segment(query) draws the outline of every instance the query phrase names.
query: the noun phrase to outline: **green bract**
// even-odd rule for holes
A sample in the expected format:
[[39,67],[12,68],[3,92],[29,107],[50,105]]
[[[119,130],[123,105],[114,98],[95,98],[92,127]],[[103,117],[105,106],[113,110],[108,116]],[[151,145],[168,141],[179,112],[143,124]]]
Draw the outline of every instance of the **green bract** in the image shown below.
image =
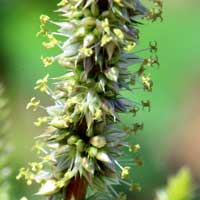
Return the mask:
[[[44,133],[38,137],[38,141],[34,147],[37,151],[41,160],[37,163],[29,163],[30,169],[22,168],[17,178],[25,177],[29,185],[34,181],[41,185],[38,195],[46,196],[52,200],[114,199],[126,199],[125,194],[118,194],[113,187],[123,182],[133,189],[140,189],[139,185],[125,180],[129,175],[131,167],[120,163],[119,158],[122,154],[122,148],[125,147],[134,152],[140,149],[139,145],[129,145],[126,140],[128,135],[120,122],[120,113],[136,113],[140,105],[123,97],[120,92],[124,89],[135,92],[135,86],[150,92],[153,84],[149,76],[145,71],[154,64],[159,65],[157,57],[153,56],[144,59],[133,53],[139,38],[138,19],[145,18],[153,21],[161,15],[162,2],[158,0],[154,1],[155,8],[149,10],[143,6],[139,0],[62,0],[57,11],[60,15],[60,19],[56,21],[45,15],[40,16],[41,25],[39,34],[43,34],[47,39],[43,44],[46,48],[58,47],[62,51],[59,55],[42,58],[45,67],[57,62],[66,69],[66,73],[59,77],[53,79],[55,88],[51,89],[47,86],[49,75],[38,81],[35,88],[49,95],[54,101],[54,105],[45,108],[47,116],[41,117],[35,122],[35,126],[46,125]],[[27,107],[35,110],[40,107],[40,102],[33,97]],[[128,132],[135,132],[144,126],[136,122]],[[54,24],[58,29],[52,33],[48,29],[48,23]],[[157,48],[156,43],[152,42],[149,49],[155,54]],[[150,108],[150,101],[142,101],[141,106]],[[141,165],[142,161],[137,157],[134,164]],[[134,66],[132,71],[127,70],[130,65]]]

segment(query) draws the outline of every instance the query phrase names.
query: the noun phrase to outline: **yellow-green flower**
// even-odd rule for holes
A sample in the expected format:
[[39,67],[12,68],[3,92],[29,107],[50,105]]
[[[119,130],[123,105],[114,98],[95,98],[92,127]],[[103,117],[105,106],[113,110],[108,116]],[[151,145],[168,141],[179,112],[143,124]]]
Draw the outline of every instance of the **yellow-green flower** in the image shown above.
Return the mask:
[[39,117],[35,123],[34,121],[34,125],[38,127],[44,124],[48,121],[48,118],[46,117]]
[[43,164],[41,163],[33,162],[28,164],[30,165],[32,171],[37,172],[38,172],[43,168]]
[[49,74],[47,74],[44,78],[37,81],[36,84],[35,89],[34,87],[35,90],[39,89],[41,92],[45,92],[45,93],[49,94],[47,83],[48,83]]
[[23,176],[25,178],[27,185],[31,185],[34,179],[34,175],[29,169],[21,168],[19,173],[16,178],[18,180],[22,178]]
[[104,35],[103,36],[101,40],[101,46],[103,47],[104,46],[112,40],[112,37],[106,34]]
[[142,82],[144,86],[144,88],[150,91],[152,86],[152,83],[150,75],[145,76],[144,74],[142,77]]
[[119,29],[113,29],[113,31],[117,37],[121,40],[125,39],[124,38],[124,35],[122,31]]
[[126,167],[123,167],[121,174],[121,178],[124,179],[129,175],[129,172],[131,168],[128,166],[124,166]]
[[47,37],[49,41],[47,42],[43,42],[43,46],[46,48],[52,48],[56,46],[59,42],[53,35],[49,35],[48,33]]
[[42,24],[46,24],[49,20],[50,19],[49,16],[45,15],[41,15],[40,18],[41,25]]
[[85,55],[87,57],[91,56],[93,54],[93,50],[90,48],[84,47],[79,50],[81,54]]
[[53,64],[54,60],[54,58],[52,57],[45,57],[47,58],[41,57],[41,59],[45,67],[49,66],[49,65]]
[[129,151],[132,152],[138,152],[136,151],[140,150],[140,148],[141,148],[139,144],[134,144],[136,145],[132,145],[129,147]]
[[43,35],[48,35],[48,33],[47,29],[46,29],[44,24],[41,24],[40,27],[40,31],[35,35],[38,36],[42,34]]
[[32,107],[33,107],[33,111],[36,111],[38,108],[40,104],[40,101],[36,101],[36,99],[34,96],[27,105],[26,108],[27,110],[31,108]]
[[136,47],[136,43],[134,42],[130,42],[132,43],[128,43],[124,48],[125,51],[130,52]]
[[110,34],[110,30],[108,18],[106,18],[103,22],[102,20],[101,26],[102,24],[103,31],[108,34]]

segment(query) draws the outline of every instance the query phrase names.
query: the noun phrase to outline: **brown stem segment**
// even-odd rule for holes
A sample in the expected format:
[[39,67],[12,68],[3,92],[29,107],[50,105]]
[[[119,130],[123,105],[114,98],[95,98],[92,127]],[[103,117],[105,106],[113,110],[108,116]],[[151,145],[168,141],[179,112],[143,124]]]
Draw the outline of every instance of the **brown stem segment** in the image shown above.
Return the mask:
[[84,200],[86,195],[87,188],[87,184],[86,180],[78,175],[77,177],[73,178],[67,187],[66,193],[65,200]]

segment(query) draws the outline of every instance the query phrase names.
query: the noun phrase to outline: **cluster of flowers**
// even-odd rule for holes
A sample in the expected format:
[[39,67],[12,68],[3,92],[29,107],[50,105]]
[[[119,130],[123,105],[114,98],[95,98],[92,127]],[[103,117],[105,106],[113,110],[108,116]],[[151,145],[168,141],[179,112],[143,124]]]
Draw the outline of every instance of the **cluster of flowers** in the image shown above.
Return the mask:
[[[127,141],[130,132],[135,132],[144,126],[138,123],[127,129],[120,122],[120,113],[136,113],[140,106],[150,108],[150,101],[144,101],[138,103],[124,98],[120,92],[124,89],[134,92],[137,86],[147,91],[152,91],[152,82],[150,76],[145,73],[152,65],[160,65],[155,55],[145,59],[138,57],[134,51],[137,45],[139,36],[138,19],[145,18],[153,21],[157,18],[161,18],[162,2],[158,0],[154,0],[155,8],[149,10],[143,6],[139,0],[62,0],[58,5],[61,16],[60,20],[55,21],[44,15],[40,16],[41,26],[38,35],[43,34],[48,40],[42,43],[47,48],[58,47],[62,52],[56,56],[42,58],[45,67],[57,62],[66,69],[66,74],[53,79],[55,88],[51,89],[48,85],[49,75],[36,82],[35,88],[48,95],[54,100],[54,105],[46,107],[41,106],[39,101],[35,97],[27,104],[27,109],[31,108],[35,111],[40,107],[47,111],[47,116],[41,117],[35,122],[36,126],[47,125],[44,133],[37,137],[37,141],[34,147],[39,155],[40,161],[29,163],[30,167],[21,169],[17,179],[24,177],[29,185],[34,181],[41,185],[37,194],[44,196],[51,200],[57,200],[110,199],[126,199],[125,194],[118,194],[113,186],[123,183],[128,185],[131,190],[141,188],[135,183],[129,183],[128,179],[131,165],[122,166],[119,160],[123,148],[127,148],[132,152],[137,152],[141,147],[137,144],[129,145]],[[154,54],[157,50],[157,42],[151,42],[149,49]],[[48,30],[48,24],[53,24],[59,28],[53,32]],[[142,161],[137,156],[132,165],[142,165]],[[127,70],[130,65],[134,66],[132,70]]]

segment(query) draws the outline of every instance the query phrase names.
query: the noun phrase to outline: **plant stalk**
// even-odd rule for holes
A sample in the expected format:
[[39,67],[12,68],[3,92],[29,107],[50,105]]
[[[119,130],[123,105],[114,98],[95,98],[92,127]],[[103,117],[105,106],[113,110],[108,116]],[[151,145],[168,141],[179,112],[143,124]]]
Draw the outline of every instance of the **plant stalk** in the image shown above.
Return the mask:
[[78,175],[77,177],[73,178],[67,187],[66,192],[65,200],[85,200],[86,193],[87,189],[87,184],[86,180]]

